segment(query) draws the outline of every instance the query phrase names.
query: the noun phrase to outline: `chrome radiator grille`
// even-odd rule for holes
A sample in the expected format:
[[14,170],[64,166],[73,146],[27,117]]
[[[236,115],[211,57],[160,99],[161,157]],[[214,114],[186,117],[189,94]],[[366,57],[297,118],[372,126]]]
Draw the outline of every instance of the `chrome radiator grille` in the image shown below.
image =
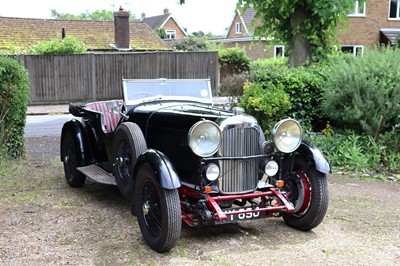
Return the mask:
[[[259,159],[239,159],[237,160],[221,160],[220,164],[221,168],[221,177],[219,180],[219,186],[221,193],[227,194],[242,193],[252,191],[256,189],[258,182],[258,169]],[[233,128],[224,132],[222,143],[220,150],[220,156],[233,157],[256,155],[260,154],[259,141],[259,132],[253,128]]]

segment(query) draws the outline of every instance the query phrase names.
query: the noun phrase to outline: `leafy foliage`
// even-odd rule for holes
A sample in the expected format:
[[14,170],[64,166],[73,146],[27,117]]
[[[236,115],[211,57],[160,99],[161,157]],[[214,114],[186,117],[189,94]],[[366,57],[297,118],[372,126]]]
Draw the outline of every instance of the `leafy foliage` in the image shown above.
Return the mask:
[[29,77],[26,69],[14,59],[4,57],[0,57],[0,154],[12,157],[20,157],[24,152],[24,137],[23,137],[26,118],[26,111],[29,98]]
[[321,97],[323,80],[321,74],[325,69],[318,65],[308,68],[301,67],[297,68],[289,68],[287,64],[287,59],[274,60],[272,59],[260,59],[253,62],[250,66],[251,80],[256,83],[264,84],[266,83],[281,87],[288,96],[291,104],[291,107],[284,111],[284,115],[301,120],[305,123],[316,127],[319,120],[323,119],[319,106]]
[[[51,9],[51,17],[52,17],[56,19],[75,20],[103,20],[110,21],[114,20],[114,12],[110,10],[96,10],[92,12],[87,11],[78,15],[76,15],[68,13],[61,13],[54,9]],[[132,14],[129,10],[129,19],[132,20],[136,20],[136,18],[134,14]]]
[[321,149],[332,166],[337,169],[344,170],[359,171],[375,173],[387,172],[398,173],[400,168],[400,126],[393,127],[391,131],[384,133],[381,138],[377,141],[365,134],[359,134],[353,131],[348,130],[343,133],[337,133],[333,131],[328,122],[327,128],[322,135],[313,133],[308,134],[307,138]]
[[206,51],[208,50],[208,46],[207,39],[203,37],[201,37],[190,36],[182,39],[175,40],[174,49],[178,51]]
[[167,35],[165,29],[161,28],[156,28],[158,29],[155,29],[156,34],[162,39],[166,39],[167,37]]
[[330,71],[326,71],[324,75],[326,79],[324,86],[324,92],[322,104],[323,109],[326,115],[330,116],[334,125],[344,128],[352,129],[358,132],[363,132],[376,139],[379,134],[390,130],[392,125],[396,125],[400,123],[400,50],[395,48],[382,47],[364,52],[364,57],[356,57],[344,55],[331,61],[331,66]]
[[61,40],[57,39],[53,39],[49,41],[44,41],[36,43],[31,49],[32,54],[68,54],[85,53],[86,51],[86,47],[83,42],[80,41],[76,38],[72,36],[68,36]]
[[274,124],[282,118],[284,114],[291,106],[288,96],[281,85],[276,85],[271,82],[267,81],[263,83],[246,83],[243,89],[244,91],[243,95],[238,105],[246,109],[247,113],[253,115],[259,122],[264,130],[271,130]]
[[258,0],[239,0],[238,7],[244,6],[246,8],[252,6],[256,13],[255,18],[262,23],[253,24],[254,28],[254,35],[266,37],[281,43],[286,43],[289,48],[289,57],[293,56],[293,46],[296,41],[295,37],[300,34],[310,45],[311,58],[307,58],[311,61],[322,61],[332,51],[337,32],[339,26],[343,26],[349,12],[354,6],[354,0],[276,0],[272,1]]

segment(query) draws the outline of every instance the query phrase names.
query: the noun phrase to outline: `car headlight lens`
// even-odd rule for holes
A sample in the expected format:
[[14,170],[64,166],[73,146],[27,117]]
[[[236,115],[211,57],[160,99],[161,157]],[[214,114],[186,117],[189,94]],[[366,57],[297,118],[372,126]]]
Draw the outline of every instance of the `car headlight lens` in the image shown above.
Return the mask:
[[189,145],[193,152],[197,155],[201,157],[207,157],[211,156],[216,153],[220,146],[222,133],[217,124],[211,121],[206,120],[204,121],[200,121],[193,125],[189,131],[188,138]]
[[290,153],[294,151],[298,148],[301,143],[302,139],[302,129],[299,123],[295,120],[288,118],[281,121],[277,123],[272,131],[272,135],[275,146],[279,151],[286,153]]
[[267,176],[271,177],[276,175],[279,169],[279,167],[276,161],[268,161],[268,162],[265,166],[265,172]]
[[218,166],[215,164],[213,163],[206,166],[206,178],[210,181],[216,181],[220,174],[220,170]]

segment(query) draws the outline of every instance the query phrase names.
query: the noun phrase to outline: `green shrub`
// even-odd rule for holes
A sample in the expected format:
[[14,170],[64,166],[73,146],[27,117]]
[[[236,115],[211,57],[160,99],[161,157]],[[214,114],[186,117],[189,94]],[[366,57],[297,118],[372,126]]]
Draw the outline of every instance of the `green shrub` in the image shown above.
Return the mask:
[[320,108],[320,100],[322,92],[321,87],[323,83],[323,76],[319,73],[326,70],[324,67],[317,65],[307,68],[300,67],[298,68],[288,68],[287,59],[281,59],[277,60],[269,59],[260,59],[253,62],[250,67],[251,78],[253,82],[261,83],[262,84],[266,82],[282,88],[288,94],[291,106],[283,115],[295,118],[315,127],[322,118]]
[[248,71],[250,63],[250,58],[246,54],[244,49],[240,47],[229,48],[219,47],[218,50],[219,63],[221,68],[221,76],[225,76],[231,74],[237,74]]
[[29,77],[26,69],[14,59],[4,57],[0,57],[0,148],[1,154],[16,158],[21,156],[24,152],[24,130],[26,118],[26,112],[29,99]]
[[333,168],[341,170],[370,172],[374,173],[387,172],[395,173],[400,171],[400,148],[399,144],[400,132],[400,126],[395,126],[391,131],[384,134],[375,141],[372,137],[365,134],[360,135],[353,131],[347,130],[342,133],[335,133],[328,122],[326,129],[322,132],[323,134],[310,133],[306,135],[306,139],[310,140],[314,144],[321,149]]
[[176,42],[173,48],[178,51],[207,51],[208,49],[207,39],[204,37],[197,37],[191,36],[182,39],[178,39],[174,41]]
[[53,39],[49,41],[44,41],[36,43],[31,49],[31,53],[36,54],[71,54],[84,53],[86,52],[86,48],[83,42],[80,41],[76,38],[72,36],[68,36],[61,40],[57,39]]
[[322,105],[323,110],[327,116],[331,117],[333,125],[342,128],[353,129],[360,133],[364,132],[376,139],[380,133],[390,130],[392,126],[400,123],[400,50],[391,48],[380,47],[372,50],[366,51],[363,57],[355,57],[346,55],[336,58],[330,63],[331,67],[329,71],[324,72],[326,80],[324,86]]
[[260,123],[262,128],[267,131],[271,130],[275,123],[279,121],[283,116],[286,111],[291,107],[289,100],[289,96],[285,92],[281,85],[276,86],[272,83],[268,82],[264,82],[263,84],[257,83],[246,83],[244,86],[244,92],[242,96],[238,105],[244,108],[247,112],[255,117]]

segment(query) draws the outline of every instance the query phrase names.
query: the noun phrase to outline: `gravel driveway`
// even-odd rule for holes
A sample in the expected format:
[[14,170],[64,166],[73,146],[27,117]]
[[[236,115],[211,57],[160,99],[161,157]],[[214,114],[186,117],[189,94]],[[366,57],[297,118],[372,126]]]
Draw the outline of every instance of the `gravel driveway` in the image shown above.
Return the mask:
[[70,188],[65,182],[61,163],[59,159],[59,137],[26,138],[28,157],[15,168],[15,176],[8,178],[1,177],[0,202],[0,265],[281,265],[400,265],[400,182],[374,182],[336,176],[329,176],[330,204],[327,215],[321,225],[309,232],[301,232],[286,226],[281,218],[275,218],[251,221],[241,223],[206,227],[194,229],[183,227],[181,239],[173,250],[166,254],[159,254],[151,250],[145,243],[141,235],[136,219],[130,214],[129,205],[120,195],[115,187],[88,182],[80,189]]

